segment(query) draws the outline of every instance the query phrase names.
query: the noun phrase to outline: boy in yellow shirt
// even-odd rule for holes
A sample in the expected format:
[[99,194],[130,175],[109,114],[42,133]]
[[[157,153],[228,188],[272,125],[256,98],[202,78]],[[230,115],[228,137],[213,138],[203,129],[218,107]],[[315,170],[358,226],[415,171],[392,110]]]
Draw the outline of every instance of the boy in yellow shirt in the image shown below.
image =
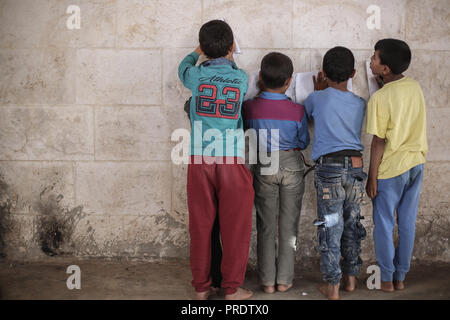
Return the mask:
[[[423,168],[425,161],[425,156],[428,150],[426,134],[426,117],[424,97],[420,85],[414,80],[402,74],[409,66],[411,59],[411,52],[408,46],[404,41],[393,39],[383,39],[376,43],[370,66],[373,74],[377,75],[382,87],[373,94],[368,103],[366,131],[373,136],[369,174],[366,190],[373,203],[374,235],[376,258],[381,271],[381,289],[386,292],[391,292],[404,289],[404,281],[406,274],[409,270],[415,235],[415,226],[423,175]],[[394,248],[393,235],[395,224],[395,211],[397,212],[398,232],[399,236],[397,248]]]

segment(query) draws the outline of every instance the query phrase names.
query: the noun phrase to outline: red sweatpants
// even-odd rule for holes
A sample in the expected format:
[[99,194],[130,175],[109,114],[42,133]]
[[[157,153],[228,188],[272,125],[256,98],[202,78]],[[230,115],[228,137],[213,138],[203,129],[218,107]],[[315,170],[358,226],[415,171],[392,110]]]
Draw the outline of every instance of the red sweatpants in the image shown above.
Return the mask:
[[223,251],[221,269],[223,278],[222,286],[225,290],[225,294],[233,294],[243,283],[248,259],[252,225],[252,212],[254,197],[254,192],[252,184],[252,175],[244,164],[204,164],[194,164],[194,160],[191,156],[191,162],[188,166],[187,183],[187,189],[189,216],[190,248],[190,261],[193,278],[192,284],[197,292],[203,292],[209,290],[212,281],[210,275],[211,253],[211,234],[216,214],[219,214],[220,233]]

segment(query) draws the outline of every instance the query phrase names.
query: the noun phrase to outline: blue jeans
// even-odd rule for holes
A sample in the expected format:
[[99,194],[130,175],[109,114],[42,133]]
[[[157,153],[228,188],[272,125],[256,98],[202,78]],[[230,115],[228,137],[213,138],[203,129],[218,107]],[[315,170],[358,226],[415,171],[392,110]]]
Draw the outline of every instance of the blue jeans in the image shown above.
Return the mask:
[[[360,223],[360,206],[364,193],[364,181],[367,177],[362,168],[353,168],[349,157],[345,164],[317,164],[315,171],[315,183],[317,194],[318,218],[314,223],[318,228],[318,248],[321,252],[320,263],[320,269],[323,275],[323,280],[333,285],[337,285],[341,278],[341,267],[344,274],[358,276],[362,263],[361,254],[361,241],[366,235],[365,227]],[[341,256],[343,259],[340,266]]]
[[[388,282],[394,280],[403,281],[407,272],[409,271],[415,236],[415,225],[423,176],[424,164],[419,164],[401,175],[387,179],[378,179],[377,188],[378,192],[377,196],[373,199],[373,210],[375,251],[377,260],[381,273],[381,281]],[[395,225],[395,211],[397,211],[398,233],[399,236],[397,248],[394,247],[393,238],[393,233]]]

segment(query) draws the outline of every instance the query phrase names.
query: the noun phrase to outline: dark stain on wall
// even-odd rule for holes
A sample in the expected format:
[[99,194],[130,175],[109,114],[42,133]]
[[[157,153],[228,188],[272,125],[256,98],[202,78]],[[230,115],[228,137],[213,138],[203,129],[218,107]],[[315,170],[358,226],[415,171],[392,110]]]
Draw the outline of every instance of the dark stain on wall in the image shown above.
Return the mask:
[[7,195],[8,193],[8,186],[4,179],[0,174],[0,257],[6,257],[5,250],[6,243],[5,240],[5,236],[8,231],[11,227],[10,215],[11,213],[11,204]]
[[70,210],[61,206],[60,202],[63,198],[62,194],[56,195],[50,192],[53,190],[54,186],[51,186],[44,188],[40,195],[40,200],[34,205],[39,214],[38,225],[38,238],[41,249],[47,255],[52,256],[73,253],[69,245],[71,237],[77,224],[85,215],[83,212],[83,206],[76,207]]

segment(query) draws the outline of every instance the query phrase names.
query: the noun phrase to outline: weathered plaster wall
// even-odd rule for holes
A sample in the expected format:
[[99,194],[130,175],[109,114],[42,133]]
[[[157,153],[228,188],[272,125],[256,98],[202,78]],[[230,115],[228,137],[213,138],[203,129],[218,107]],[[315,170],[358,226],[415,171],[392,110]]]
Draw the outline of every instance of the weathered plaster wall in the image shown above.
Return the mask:
[[[0,230],[2,253],[12,259],[34,259],[56,254],[70,254],[83,257],[189,257],[188,220],[186,198],[186,166],[176,166],[170,162],[170,133],[177,128],[189,128],[182,106],[189,93],[176,77],[179,60],[196,46],[198,30],[209,19],[225,17],[234,29],[243,54],[237,57],[238,65],[248,71],[257,70],[261,59],[268,52],[275,50],[288,54],[295,62],[295,73],[319,69],[324,51],[335,45],[349,46],[357,60],[357,74],[354,80],[354,92],[368,99],[364,60],[371,56],[376,39],[391,37],[406,39],[413,50],[413,61],[408,73],[421,83],[427,101],[429,150],[420,205],[414,256],[421,259],[450,261],[450,198],[449,105],[450,67],[450,2],[446,0],[316,0],[267,0],[263,1],[193,0],[0,0]],[[298,258],[317,257],[314,226],[315,196],[311,174],[308,179],[300,225]],[[363,243],[363,258],[374,259],[370,200],[366,198],[362,207],[369,236]],[[368,30],[366,8],[373,3],[381,7],[381,30]],[[81,7],[81,30],[68,30],[66,9],[70,4]],[[364,134],[365,161],[368,165],[370,137]],[[255,257],[255,231],[250,255],[253,262]]]

